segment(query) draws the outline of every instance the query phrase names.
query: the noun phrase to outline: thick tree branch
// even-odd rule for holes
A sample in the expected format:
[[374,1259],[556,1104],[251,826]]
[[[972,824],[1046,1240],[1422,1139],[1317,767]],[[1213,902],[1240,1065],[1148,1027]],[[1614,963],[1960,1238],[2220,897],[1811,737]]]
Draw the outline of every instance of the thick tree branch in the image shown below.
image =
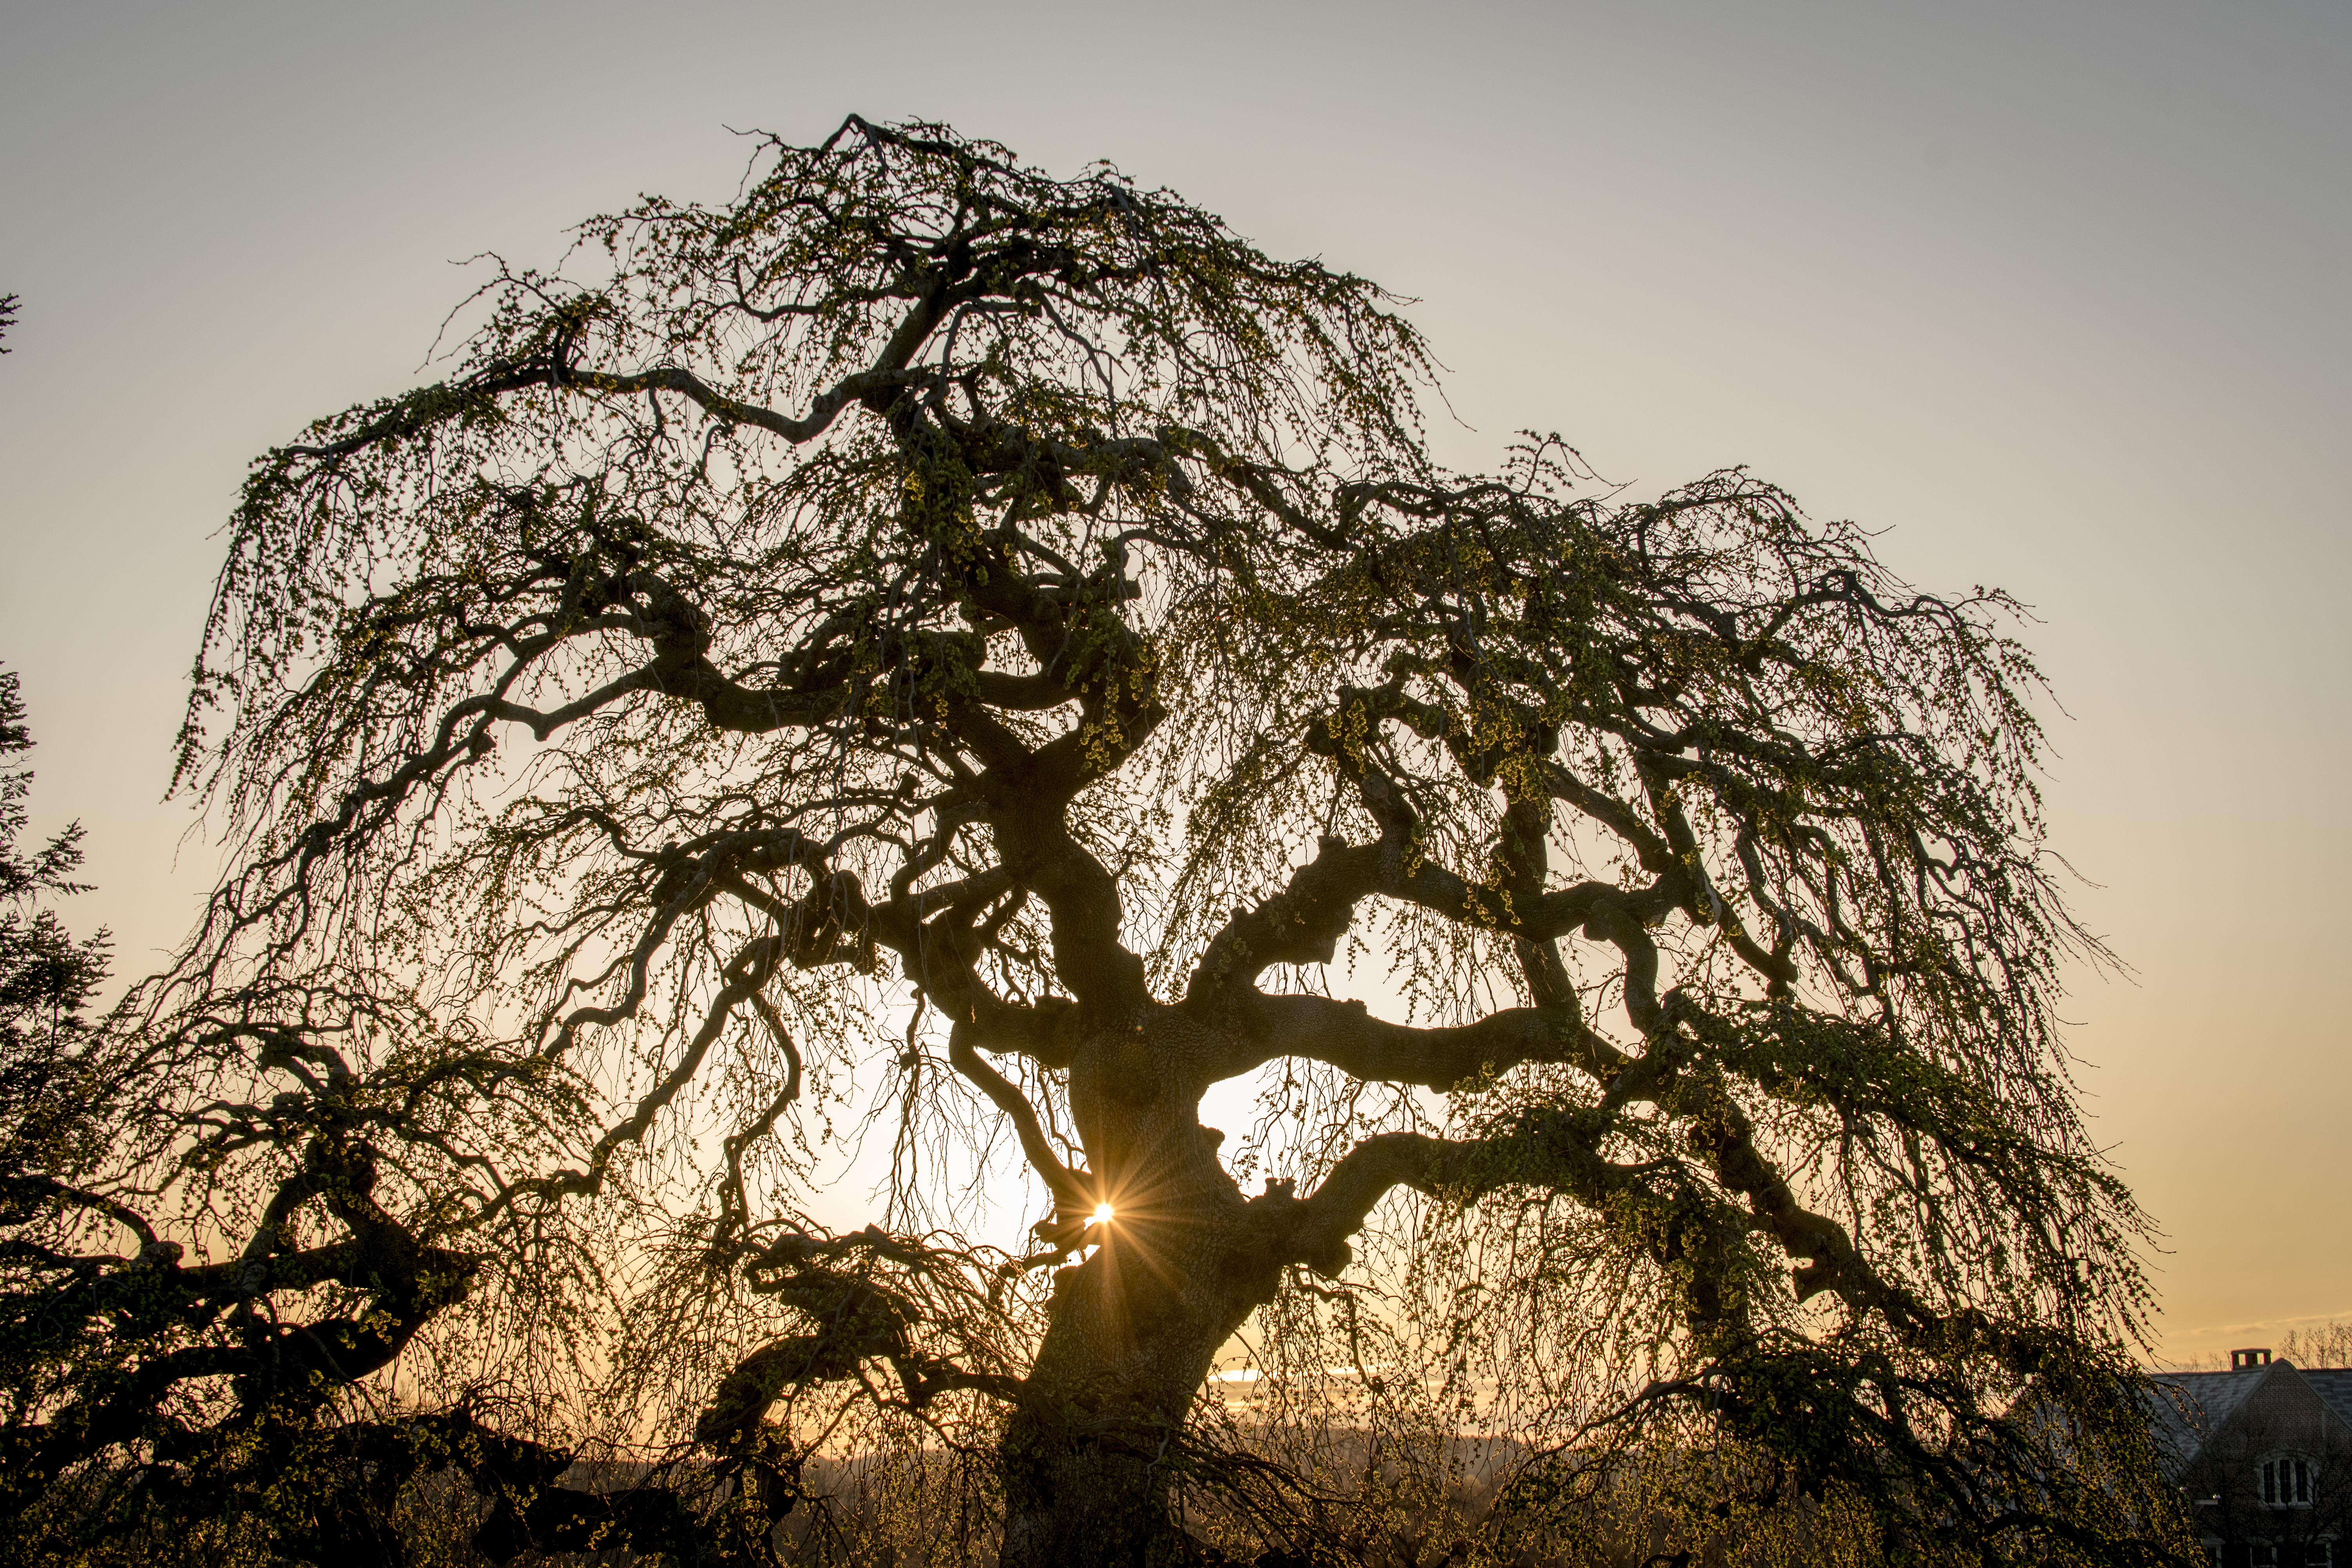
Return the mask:
[[1268,995],[1255,992],[1232,1005],[1228,1014],[1240,1031],[1235,1049],[1214,1064],[1218,1078],[1237,1077],[1276,1057],[1296,1057],[1325,1062],[1366,1081],[1409,1084],[1444,1091],[1528,1062],[1565,1063],[1605,1085],[1633,1059],[1589,1027],[1574,1006],[1507,1008],[1462,1026],[1415,1028],[1371,1016],[1364,1004],[1304,994]]

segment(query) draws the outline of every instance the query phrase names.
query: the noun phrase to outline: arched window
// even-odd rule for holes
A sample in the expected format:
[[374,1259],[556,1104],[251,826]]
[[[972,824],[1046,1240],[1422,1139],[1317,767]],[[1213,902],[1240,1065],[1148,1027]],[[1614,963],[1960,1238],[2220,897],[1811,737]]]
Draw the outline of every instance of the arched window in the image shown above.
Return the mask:
[[2262,1500],[2265,1505],[2285,1507],[2308,1507],[2312,1501],[2316,1463],[2305,1456],[2287,1454],[2264,1458],[2260,1465],[2260,1486]]

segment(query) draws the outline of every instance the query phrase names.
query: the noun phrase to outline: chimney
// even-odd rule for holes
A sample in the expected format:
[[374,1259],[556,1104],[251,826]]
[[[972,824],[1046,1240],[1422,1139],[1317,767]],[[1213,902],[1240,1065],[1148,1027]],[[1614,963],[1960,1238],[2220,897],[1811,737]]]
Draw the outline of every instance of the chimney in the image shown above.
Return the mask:
[[2272,1358],[2272,1352],[2270,1348],[2234,1349],[2231,1352],[2232,1371],[2253,1369],[2269,1364]]

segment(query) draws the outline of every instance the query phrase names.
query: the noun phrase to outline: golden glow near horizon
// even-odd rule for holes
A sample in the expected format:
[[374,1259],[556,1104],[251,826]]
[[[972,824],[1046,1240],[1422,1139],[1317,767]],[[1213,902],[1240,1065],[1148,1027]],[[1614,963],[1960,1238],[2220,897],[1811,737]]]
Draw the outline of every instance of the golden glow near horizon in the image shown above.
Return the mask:
[[[856,107],[940,114],[1066,177],[1099,156],[1203,205],[1276,257],[1313,255],[1407,290],[1449,374],[1430,437],[1449,466],[1489,469],[1520,427],[1557,431],[1642,495],[1732,462],[1791,488],[1818,521],[1853,517],[1897,573],[1934,590],[2000,583],[2034,607],[2022,636],[2053,684],[2050,846],[2091,883],[2063,882],[2076,912],[2136,973],[2067,972],[2067,1014],[2095,1139],[2162,1227],[2158,1334],[2167,1356],[2209,1358],[2352,1313],[2352,1205],[2332,1199],[2352,1089],[2352,1013],[2338,1005],[2338,889],[2352,882],[2352,710],[2340,690],[2352,629],[2337,601],[2352,559],[2337,452],[2352,412],[2352,297],[2340,288],[2352,204],[2320,199],[2352,164],[2352,6],[2174,7],[2119,39],[2116,6],[2057,7],[2030,33],[2000,7],[1883,7],[1858,27],[1820,7],[1389,6],[1377,28],[1324,0],[1260,27],[1214,21],[1171,32],[1144,9],[1108,7],[1083,30],[1039,18],[910,58],[898,13],[721,5],[667,10],[522,0],[501,15],[570,18],[562,72],[532,70],[543,29],[518,21],[459,55],[394,7],[334,7],[297,29],[251,0],[200,8],[144,5],[132,36],[103,7],[26,6],[0,62],[0,291],[23,295],[0,377],[0,663],[21,673],[32,731],[34,838],[81,819],[95,890],[59,905],[69,931],[114,931],[117,987],[153,969],[203,914],[219,861],[163,791],[189,667],[247,459],[332,406],[402,389],[475,274],[443,265],[488,249],[544,265],[563,256],[567,226],[647,191],[730,199],[751,153],[722,123],[814,142]],[[868,1163],[825,1166],[812,1216],[844,1232],[865,1226],[890,1151],[877,1139]],[[814,94],[779,93],[771,61],[817,30],[832,69]],[[354,181],[344,148],[398,138],[400,179]],[[564,116],[580,94],[626,90],[639,115]],[[121,420],[121,365],[171,421]],[[1203,1117],[1234,1128],[1257,1091],[1238,1082]],[[1006,1188],[1000,1240],[1018,1241],[1030,1190]],[[477,103],[478,115],[415,116],[416,97]],[[1201,114],[1203,79],[1252,114]],[[1129,1244],[1152,1224],[1141,1190],[1119,1228]],[[1596,220],[1640,245],[1592,244]],[[173,265],[145,260],[168,228]],[[272,202],[234,199],[266,176]],[[1781,91],[1751,91],[1760,60]]]
[[1094,1210],[1091,1218],[1091,1223],[1097,1225],[1106,1225],[1113,1219],[1115,1212],[1113,1205],[1107,1201],[1098,1204]]

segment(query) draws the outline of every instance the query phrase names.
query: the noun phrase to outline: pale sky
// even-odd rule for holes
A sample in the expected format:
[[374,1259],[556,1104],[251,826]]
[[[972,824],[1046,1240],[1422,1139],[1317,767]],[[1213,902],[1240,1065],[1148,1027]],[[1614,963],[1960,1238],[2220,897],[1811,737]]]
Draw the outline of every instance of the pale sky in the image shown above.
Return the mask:
[[1317,255],[1406,292],[1449,370],[1445,458],[1484,467],[1518,426],[1560,431],[1608,477],[1647,491],[1736,462],[1790,486],[1814,514],[1883,528],[1882,555],[1926,586],[2007,585],[2035,607],[2057,752],[2047,786],[2055,845],[2087,879],[2077,907],[2137,971],[2131,980],[2080,979],[2069,1011],[2093,1122],[2169,1239],[2156,1265],[2167,1356],[2198,1357],[2352,1310],[2352,1033],[2339,1006],[2341,905],[2352,879],[2346,699],[2352,358],[2352,5],[62,5],[9,6],[0,57],[0,289],[25,297],[0,372],[0,662],[21,671],[39,746],[36,826],[83,819],[98,891],[67,909],[76,927],[113,926],[125,973],[142,971],[188,927],[215,858],[160,793],[225,518],[247,459],[320,413],[410,384],[477,252],[551,262],[566,225],[647,192],[722,200],[747,156],[729,126],[817,140],[845,114],[943,119],[1062,173],[1099,156],[1210,207],[1275,253]]

